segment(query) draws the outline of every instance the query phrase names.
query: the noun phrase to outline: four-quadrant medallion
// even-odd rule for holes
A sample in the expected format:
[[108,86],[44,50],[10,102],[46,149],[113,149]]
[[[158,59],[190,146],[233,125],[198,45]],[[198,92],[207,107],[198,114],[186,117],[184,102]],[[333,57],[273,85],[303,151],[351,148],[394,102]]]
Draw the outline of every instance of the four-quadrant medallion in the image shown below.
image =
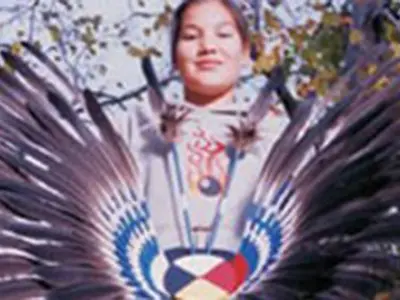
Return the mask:
[[188,300],[202,299],[206,296],[208,300],[216,300],[229,299],[245,281],[249,268],[247,261],[242,255],[230,255],[230,258],[224,255],[224,257],[212,254],[188,254],[176,258],[168,267],[165,264],[163,268],[152,268],[153,272],[162,272],[163,274],[154,274],[155,283],[159,289],[166,292],[175,299]]

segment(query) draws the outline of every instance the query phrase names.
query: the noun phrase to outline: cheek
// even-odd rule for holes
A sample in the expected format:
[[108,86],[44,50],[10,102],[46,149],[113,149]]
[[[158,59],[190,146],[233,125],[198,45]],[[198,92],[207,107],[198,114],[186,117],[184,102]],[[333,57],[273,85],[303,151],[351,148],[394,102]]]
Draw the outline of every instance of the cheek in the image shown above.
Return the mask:
[[187,66],[190,62],[194,60],[196,55],[196,49],[195,45],[187,43],[180,44],[178,43],[176,50],[175,56],[176,58],[176,63],[178,67],[179,68]]
[[229,77],[237,77],[241,71],[243,59],[243,55],[241,49],[237,49],[229,48],[231,49],[226,49],[225,54],[225,59],[226,63],[225,67],[228,74],[225,74]]
[[228,42],[226,43],[220,48],[226,59],[237,62],[239,64],[241,63],[244,57],[244,51],[245,51],[240,41],[233,41],[229,43]]

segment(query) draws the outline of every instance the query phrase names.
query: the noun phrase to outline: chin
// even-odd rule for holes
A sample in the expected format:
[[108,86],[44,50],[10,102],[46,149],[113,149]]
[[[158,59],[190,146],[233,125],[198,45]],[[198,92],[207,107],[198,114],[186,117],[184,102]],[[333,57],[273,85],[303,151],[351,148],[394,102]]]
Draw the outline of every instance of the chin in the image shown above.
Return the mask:
[[200,93],[209,94],[218,94],[224,91],[235,85],[229,80],[224,80],[219,76],[207,76],[209,77],[202,78],[196,81],[196,91]]

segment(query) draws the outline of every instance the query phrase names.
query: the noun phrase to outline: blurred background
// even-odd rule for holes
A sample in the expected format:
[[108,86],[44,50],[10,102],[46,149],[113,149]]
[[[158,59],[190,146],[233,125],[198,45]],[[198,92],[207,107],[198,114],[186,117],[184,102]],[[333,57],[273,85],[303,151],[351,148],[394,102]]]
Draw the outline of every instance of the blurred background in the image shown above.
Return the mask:
[[[35,44],[56,61],[78,87],[89,87],[96,92],[103,106],[110,107],[116,106],[123,111],[129,103],[141,101],[146,93],[145,81],[140,68],[140,58],[150,54],[170,101],[181,96],[179,79],[171,69],[169,45],[169,26],[173,10],[181,1],[177,0],[8,0],[0,3],[0,47],[10,48],[16,54],[24,55],[18,41],[25,40]],[[250,101],[264,83],[272,77],[281,82],[277,94],[285,102],[299,100],[312,94],[326,101],[336,100],[340,95],[325,95],[330,88],[355,62],[358,56],[368,53],[370,44],[389,43],[394,55],[400,54],[399,13],[400,1],[390,0],[328,0],[237,0],[249,20],[252,32],[254,65],[248,70],[244,70],[242,80],[238,90],[238,98],[244,101]],[[372,65],[367,72],[374,72]]]

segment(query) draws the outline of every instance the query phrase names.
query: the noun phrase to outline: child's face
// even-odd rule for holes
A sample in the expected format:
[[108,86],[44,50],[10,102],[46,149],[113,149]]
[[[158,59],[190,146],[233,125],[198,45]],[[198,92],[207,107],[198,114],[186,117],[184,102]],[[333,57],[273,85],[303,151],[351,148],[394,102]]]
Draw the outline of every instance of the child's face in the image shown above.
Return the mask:
[[181,29],[178,39],[176,50],[176,65],[183,79],[185,87],[188,91],[201,95],[216,96],[233,89],[240,75],[240,70],[244,62],[248,60],[248,49],[243,42],[233,16],[228,8],[218,1],[208,0],[191,5],[185,12],[183,16]]

